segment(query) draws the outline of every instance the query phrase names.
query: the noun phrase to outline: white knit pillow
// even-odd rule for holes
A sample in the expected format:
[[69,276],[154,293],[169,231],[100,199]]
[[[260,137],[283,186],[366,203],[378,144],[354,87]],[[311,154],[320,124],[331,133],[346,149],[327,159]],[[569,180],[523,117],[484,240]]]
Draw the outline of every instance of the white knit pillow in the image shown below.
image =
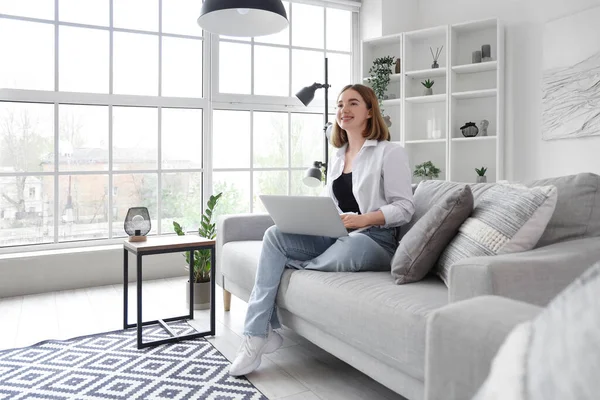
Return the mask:
[[478,200],[471,216],[462,224],[456,236],[446,248],[438,260],[436,272],[447,285],[451,266],[460,260],[472,257],[487,256],[524,251],[534,248],[544,231],[556,207],[557,191],[555,186],[548,186],[528,188],[524,186],[515,184],[496,184],[485,192]]

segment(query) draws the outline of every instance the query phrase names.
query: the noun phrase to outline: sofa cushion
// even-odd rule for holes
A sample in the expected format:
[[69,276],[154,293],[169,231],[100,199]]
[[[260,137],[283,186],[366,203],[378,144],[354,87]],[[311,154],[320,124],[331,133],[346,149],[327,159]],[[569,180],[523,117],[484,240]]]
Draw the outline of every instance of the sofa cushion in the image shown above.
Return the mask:
[[436,277],[432,276],[410,285],[396,285],[389,272],[327,272],[304,270],[287,270],[283,276],[277,299],[278,305],[348,344],[356,347],[393,367],[397,368],[422,381],[424,377],[425,332],[426,318],[432,311],[448,304],[448,291],[444,284]]
[[[544,186],[557,186],[557,202],[556,209],[542,236],[535,247],[541,247],[567,240],[588,237],[600,236],[600,176],[592,173],[581,173],[572,175],[533,181],[524,183],[527,187]],[[445,196],[447,192],[461,185],[461,183],[435,180],[421,182],[418,186],[414,196],[415,212],[410,223],[401,227],[401,235],[405,234],[439,199]],[[486,184],[470,184],[473,194],[476,206],[481,195],[496,183],[488,183]]]
[[556,209],[544,233],[540,239],[536,247],[540,247],[567,240],[588,237],[600,236],[600,176],[592,173],[581,173],[573,175],[534,181],[525,184],[529,187],[552,185],[557,187],[558,196]]
[[438,261],[436,272],[448,286],[449,271],[452,265],[461,260],[472,257],[487,256],[525,251],[534,248],[545,229],[555,209],[557,196],[555,186],[549,186],[529,188],[521,185],[514,185],[496,184],[487,190],[480,198],[471,216],[461,226],[458,233],[443,252]]
[[[411,221],[408,225],[409,229],[437,203],[441,201],[451,193],[463,187],[464,183],[436,180],[425,180],[418,185],[413,198],[415,206],[415,210]],[[469,184],[474,200],[475,207],[479,198],[489,189],[495,185],[494,183],[479,183],[477,184]]]
[[402,238],[392,260],[391,271],[396,284],[403,284],[415,282],[424,278],[435,264],[438,258],[449,242],[453,239],[461,225],[471,213],[473,209],[473,197],[470,187],[466,185],[449,192],[447,196],[436,203],[431,208]]
[[261,253],[262,245],[262,240],[253,240],[251,241],[238,241],[228,242],[224,244],[221,251],[218,256],[221,258],[219,264],[221,267],[221,272],[223,276],[250,292],[253,290],[258,262]]

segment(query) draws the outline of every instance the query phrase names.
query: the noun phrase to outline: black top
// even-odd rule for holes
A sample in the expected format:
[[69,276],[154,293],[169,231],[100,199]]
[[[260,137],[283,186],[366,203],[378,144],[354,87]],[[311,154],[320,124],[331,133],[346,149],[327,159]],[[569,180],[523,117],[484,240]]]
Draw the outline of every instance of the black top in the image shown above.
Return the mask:
[[356,200],[352,192],[352,172],[345,174],[343,173],[334,181],[332,186],[333,192],[338,201],[338,205],[343,212],[354,212],[360,214],[360,210]]

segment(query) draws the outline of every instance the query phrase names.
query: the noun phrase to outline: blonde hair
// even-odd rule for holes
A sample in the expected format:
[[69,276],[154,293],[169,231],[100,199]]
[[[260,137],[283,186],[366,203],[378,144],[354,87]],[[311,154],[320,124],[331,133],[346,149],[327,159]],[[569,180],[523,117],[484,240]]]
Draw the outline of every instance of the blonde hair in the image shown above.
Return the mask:
[[[344,87],[338,96],[338,98],[347,90],[352,89],[359,93],[365,102],[367,109],[371,111],[371,118],[367,119],[367,125],[363,135],[367,140],[390,140],[390,134],[382,115],[376,95],[372,88],[361,84],[352,84]],[[347,132],[339,126],[336,119],[333,123],[331,138],[331,143],[334,147],[339,148],[348,143],[348,139]]]

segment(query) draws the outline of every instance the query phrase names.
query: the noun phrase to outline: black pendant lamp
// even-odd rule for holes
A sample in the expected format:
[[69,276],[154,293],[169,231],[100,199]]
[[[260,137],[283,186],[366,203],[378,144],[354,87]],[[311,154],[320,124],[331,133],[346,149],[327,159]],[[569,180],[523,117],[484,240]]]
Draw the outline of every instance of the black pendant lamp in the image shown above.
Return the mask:
[[205,30],[220,35],[246,37],[255,37],[273,34],[281,31],[288,26],[288,21],[286,12],[281,0],[205,0],[202,6],[200,16],[196,22]]

